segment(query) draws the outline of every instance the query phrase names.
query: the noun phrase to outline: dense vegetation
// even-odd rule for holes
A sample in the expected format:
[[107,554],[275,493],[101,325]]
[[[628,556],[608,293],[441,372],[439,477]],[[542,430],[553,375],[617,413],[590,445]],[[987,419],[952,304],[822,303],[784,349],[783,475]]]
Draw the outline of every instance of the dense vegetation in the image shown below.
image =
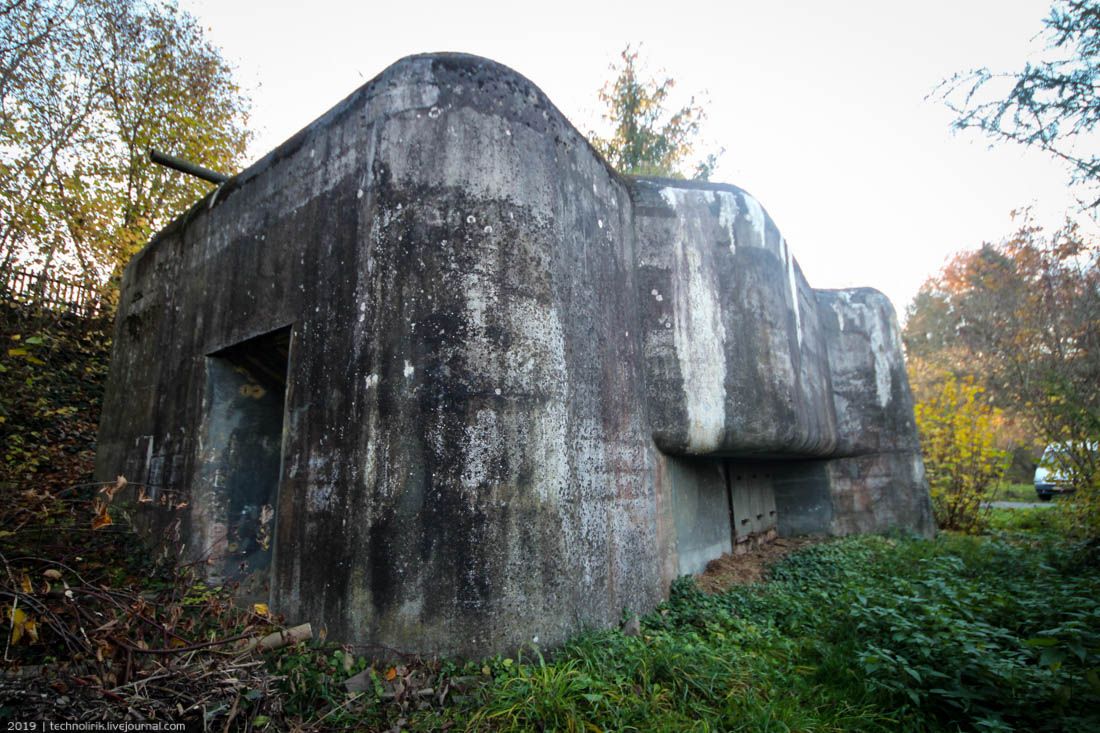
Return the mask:
[[37,487],[57,491],[88,480],[93,466],[100,407],[110,349],[109,318],[87,319],[60,312],[22,307],[0,300],[0,455],[0,489]]
[[[973,515],[996,486],[1005,468],[1014,482],[1030,480],[1036,460],[1046,445],[1059,444],[1065,449],[1057,454],[1057,467],[1075,488],[1073,531],[1083,535],[1100,536],[1100,454],[1094,449],[1100,438],[1100,255],[1100,242],[1072,224],[1048,234],[1024,216],[1017,231],[1002,242],[960,253],[923,285],[908,310],[903,337],[926,463],[937,501],[937,518],[944,527],[963,529],[982,523]],[[959,508],[969,508],[971,516],[960,516]],[[1013,469],[1004,453],[1014,454]]]
[[[533,649],[521,659],[469,665],[465,672],[486,676],[485,686],[459,703],[410,714],[405,721],[416,729],[433,730],[445,724],[511,730],[870,730],[1096,730],[1100,724],[1100,610],[1096,605],[1100,576],[1096,546],[1063,543],[1048,535],[1017,535],[980,538],[945,536],[935,541],[861,536],[802,549],[774,569],[769,584],[738,587],[719,595],[706,596],[687,578],[675,583],[670,601],[643,619],[640,636],[605,631],[576,639],[550,662]],[[381,726],[387,708],[368,704],[359,712],[347,712],[342,721]]]

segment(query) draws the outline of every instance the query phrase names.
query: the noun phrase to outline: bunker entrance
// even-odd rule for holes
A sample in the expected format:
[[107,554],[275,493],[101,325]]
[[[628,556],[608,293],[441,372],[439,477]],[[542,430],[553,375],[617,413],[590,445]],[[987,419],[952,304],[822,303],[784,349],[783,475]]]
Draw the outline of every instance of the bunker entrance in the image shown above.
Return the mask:
[[209,556],[215,560],[212,570],[221,580],[240,581],[240,597],[250,600],[267,600],[270,588],[269,570],[272,554],[278,489],[281,477],[285,405],[290,336],[290,326],[248,340],[207,356],[206,420],[196,510],[208,515],[206,526],[210,535],[204,538]]

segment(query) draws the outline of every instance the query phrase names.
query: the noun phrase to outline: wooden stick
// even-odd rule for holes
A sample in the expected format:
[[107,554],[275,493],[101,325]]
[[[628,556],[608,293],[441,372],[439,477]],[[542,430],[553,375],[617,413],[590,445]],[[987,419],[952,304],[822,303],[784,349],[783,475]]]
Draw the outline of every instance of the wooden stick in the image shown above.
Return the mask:
[[257,649],[264,651],[277,649],[312,639],[312,630],[310,622],[287,629],[274,632],[259,639],[253,639],[241,649],[241,654]]

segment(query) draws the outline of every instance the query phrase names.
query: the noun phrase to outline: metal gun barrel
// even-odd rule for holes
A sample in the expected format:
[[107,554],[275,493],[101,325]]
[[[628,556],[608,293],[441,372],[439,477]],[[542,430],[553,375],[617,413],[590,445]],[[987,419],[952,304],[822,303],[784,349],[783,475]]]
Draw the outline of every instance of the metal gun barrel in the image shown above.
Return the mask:
[[221,184],[228,180],[229,176],[206,168],[190,162],[150,148],[149,153],[149,158],[153,162],[211,182],[217,184]]

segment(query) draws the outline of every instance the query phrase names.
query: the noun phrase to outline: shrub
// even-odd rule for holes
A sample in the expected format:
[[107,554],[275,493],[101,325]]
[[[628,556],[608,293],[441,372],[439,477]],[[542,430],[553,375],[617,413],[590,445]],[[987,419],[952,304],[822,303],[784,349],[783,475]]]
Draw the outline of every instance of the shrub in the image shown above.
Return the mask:
[[1009,455],[996,447],[994,428],[1000,413],[983,399],[983,391],[970,377],[961,381],[949,375],[931,396],[914,407],[936,520],[941,528],[973,533],[981,531],[986,519],[985,504],[1002,478],[1008,465]]

